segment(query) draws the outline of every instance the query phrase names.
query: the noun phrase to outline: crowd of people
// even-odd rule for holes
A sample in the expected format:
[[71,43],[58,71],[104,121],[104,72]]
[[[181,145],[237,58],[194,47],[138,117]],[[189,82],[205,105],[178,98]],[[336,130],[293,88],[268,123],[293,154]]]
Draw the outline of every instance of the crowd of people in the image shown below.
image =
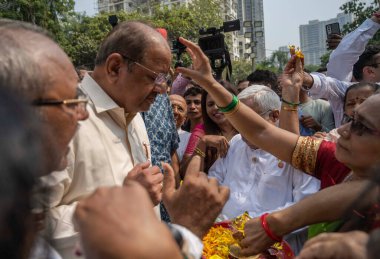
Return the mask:
[[244,234],[238,241],[242,256],[252,256],[265,251],[276,242],[286,240],[298,258],[377,258],[380,221],[379,187],[380,179],[380,118],[377,114],[380,108],[380,46],[367,44],[380,28],[380,9],[355,30],[336,41],[325,72],[308,72],[304,70],[302,56],[292,55],[280,76],[266,70],[256,70],[235,83],[215,78],[208,59],[199,46],[183,38],[178,39],[185,46],[192,63],[190,67],[171,68],[172,56],[165,31],[137,21],[119,22],[102,41],[96,56],[94,68],[76,70],[67,55],[42,28],[20,21],[0,19],[0,93],[1,149],[0,244],[0,256],[8,258],[202,258],[202,239],[216,221],[233,219],[246,212],[251,217],[244,226]]

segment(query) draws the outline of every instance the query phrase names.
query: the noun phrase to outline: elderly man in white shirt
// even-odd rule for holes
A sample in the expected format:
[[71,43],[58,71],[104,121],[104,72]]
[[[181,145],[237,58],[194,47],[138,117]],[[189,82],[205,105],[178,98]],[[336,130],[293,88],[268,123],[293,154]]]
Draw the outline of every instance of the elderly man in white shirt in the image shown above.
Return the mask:
[[[217,160],[209,171],[209,177],[215,177],[221,185],[229,186],[230,190],[230,197],[223,209],[222,213],[222,217],[227,218],[233,218],[247,211],[252,217],[256,217],[268,212],[276,211],[289,206],[309,195],[318,191],[320,187],[320,182],[316,179],[294,168],[290,165],[278,160],[276,157],[252,145],[240,135],[236,135],[230,142],[230,147],[226,156]],[[279,97],[269,87],[258,85],[254,85],[247,88],[238,96],[240,100],[251,108],[272,124],[277,125],[279,118],[279,111],[281,103]],[[304,230],[299,234],[292,234],[285,238],[296,252],[300,249],[306,238]]]

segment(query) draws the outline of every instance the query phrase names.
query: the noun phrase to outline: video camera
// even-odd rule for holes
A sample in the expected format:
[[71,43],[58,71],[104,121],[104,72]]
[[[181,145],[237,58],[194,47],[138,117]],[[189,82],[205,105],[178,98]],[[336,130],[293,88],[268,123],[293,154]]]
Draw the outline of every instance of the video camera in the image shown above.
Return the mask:
[[200,35],[209,35],[199,38],[198,43],[200,47],[210,60],[211,66],[216,75],[216,79],[221,79],[222,74],[225,68],[228,67],[226,80],[229,80],[232,72],[232,65],[229,53],[227,44],[225,42],[225,36],[223,33],[235,31],[240,30],[240,21],[238,18],[237,20],[229,21],[223,23],[223,26],[218,29],[214,27],[206,29],[202,28],[199,32]]
[[178,38],[176,40],[172,41],[172,49],[171,51],[172,53],[177,55],[176,60],[175,68],[184,66],[183,65],[183,63],[181,59],[181,55],[185,52],[186,48],[186,46],[181,43]]

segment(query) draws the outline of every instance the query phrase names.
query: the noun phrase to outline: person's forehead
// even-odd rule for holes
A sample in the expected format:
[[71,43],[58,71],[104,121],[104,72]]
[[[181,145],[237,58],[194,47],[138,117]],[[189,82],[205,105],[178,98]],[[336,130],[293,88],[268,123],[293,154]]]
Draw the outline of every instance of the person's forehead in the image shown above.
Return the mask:
[[378,112],[380,109],[380,94],[377,94],[370,97],[363,102],[355,111],[358,115],[360,117],[370,124],[369,126],[371,126],[379,130],[380,128],[380,116],[378,116]]
[[242,87],[247,86],[249,85],[249,81],[244,81],[240,83],[239,82],[238,87]]
[[362,96],[363,95],[370,95],[374,93],[374,91],[372,87],[368,86],[363,86],[365,87],[362,87],[350,90],[347,94],[347,99],[351,99]]
[[379,62],[380,60],[380,52],[376,54],[372,57],[377,61],[375,62]]
[[146,62],[148,64],[150,64],[155,67],[165,66],[166,71],[168,69],[171,63],[171,58],[172,58],[170,50],[164,43],[160,42],[157,42],[159,43],[150,46],[146,51],[143,58]]
[[170,100],[173,106],[174,105],[178,105],[182,107],[186,107],[187,106],[185,100],[177,97],[173,97],[171,98],[170,99]]
[[187,100],[198,100],[199,99],[200,101],[201,97],[201,94],[196,94],[198,95],[188,95],[184,98]]

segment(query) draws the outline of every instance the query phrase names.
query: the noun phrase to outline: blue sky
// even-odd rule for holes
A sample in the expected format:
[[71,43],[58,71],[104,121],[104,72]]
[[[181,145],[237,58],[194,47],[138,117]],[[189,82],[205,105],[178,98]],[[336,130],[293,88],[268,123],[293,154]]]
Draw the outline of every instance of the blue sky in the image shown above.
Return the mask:
[[[292,44],[299,45],[299,25],[303,24],[307,24],[309,20],[327,20],[335,17],[340,12],[339,7],[348,0],[264,0],[264,14],[265,30],[267,57],[271,52],[272,50],[276,50],[281,46]],[[96,0],[76,0],[76,10],[81,12],[85,11],[89,15],[96,13],[95,6]]]

